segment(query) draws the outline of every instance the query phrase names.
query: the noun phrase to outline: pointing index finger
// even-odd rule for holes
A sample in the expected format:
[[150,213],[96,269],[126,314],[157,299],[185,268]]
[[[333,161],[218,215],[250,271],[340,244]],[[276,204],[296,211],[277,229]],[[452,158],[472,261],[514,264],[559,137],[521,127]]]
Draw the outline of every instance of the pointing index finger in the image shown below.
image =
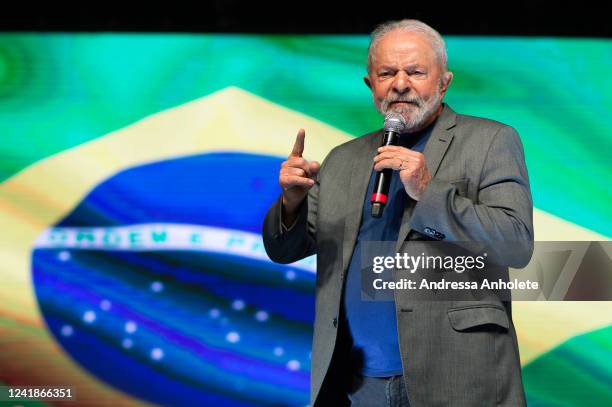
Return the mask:
[[304,129],[300,129],[298,132],[291,154],[291,156],[298,157],[302,157],[302,154],[304,150],[304,147],[305,133]]

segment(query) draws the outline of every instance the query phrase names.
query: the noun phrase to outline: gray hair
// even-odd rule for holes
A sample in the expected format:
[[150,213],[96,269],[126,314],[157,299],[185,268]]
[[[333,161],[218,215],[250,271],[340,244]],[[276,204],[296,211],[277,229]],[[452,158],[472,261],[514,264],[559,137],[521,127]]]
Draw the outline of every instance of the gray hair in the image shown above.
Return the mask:
[[397,29],[424,34],[429,41],[434,51],[438,63],[442,73],[447,72],[447,55],[445,42],[439,33],[434,29],[428,25],[418,20],[410,19],[404,19],[402,20],[385,22],[377,26],[371,34],[371,38],[368,50],[368,57],[367,68],[369,73],[372,66],[373,52],[381,38],[388,33]]

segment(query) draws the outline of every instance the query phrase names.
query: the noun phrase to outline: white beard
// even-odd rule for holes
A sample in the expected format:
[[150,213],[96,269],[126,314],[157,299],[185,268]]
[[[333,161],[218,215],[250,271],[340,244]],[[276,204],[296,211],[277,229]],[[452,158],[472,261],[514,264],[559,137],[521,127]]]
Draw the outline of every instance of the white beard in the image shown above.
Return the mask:
[[[377,109],[384,117],[390,112],[395,112],[401,114],[404,118],[406,122],[406,132],[413,132],[419,129],[436,111],[440,105],[442,100],[440,93],[440,87],[438,86],[434,95],[429,100],[424,100],[417,96],[409,97],[390,97],[386,98],[381,102],[376,104]],[[412,104],[408,106],[390,105],[392,101],[402,100],[415,103],[419,106]]]

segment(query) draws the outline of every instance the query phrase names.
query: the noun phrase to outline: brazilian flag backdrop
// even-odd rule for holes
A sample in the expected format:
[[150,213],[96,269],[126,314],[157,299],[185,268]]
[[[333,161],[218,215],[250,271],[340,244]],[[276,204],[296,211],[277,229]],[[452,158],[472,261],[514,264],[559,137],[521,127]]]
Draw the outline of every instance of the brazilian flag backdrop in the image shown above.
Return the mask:
[[[75,387],[78,405],[306,406],[308,397],[314,299],[315,266],[313,257],[288,266],[270,263],[261,244],[260,227],[265,212],[278,194],[278,167],[290,151],[298,129],[306,128],[306,158],[321,160],[332,147],[382,126],[364,82],[367,36],[318,36],[74,34],[6,34],[0,35],[0,385],[69,385]],[[495,119],[517,128],[524,144],[535,207],[536,240],[608,240],[612,235],[611,207],[612,41],[588,39],[448,37],[449,65],[455,76],[446,100],[457,112]],[[612,304],[608,302],[516,302],[512,308],[520,343],[524,381],[530,406],[612,406]]]

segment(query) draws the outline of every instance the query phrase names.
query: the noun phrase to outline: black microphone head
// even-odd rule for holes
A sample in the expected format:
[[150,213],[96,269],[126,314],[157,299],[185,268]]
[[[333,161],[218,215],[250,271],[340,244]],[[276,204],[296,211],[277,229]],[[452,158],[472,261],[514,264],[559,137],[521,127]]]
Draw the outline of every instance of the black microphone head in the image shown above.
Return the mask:
[[400,134],[405,132],[407,125],[405,120],[403,116],[399,113],[394,112],[390,112],[385,116],[384,123],[383,127],[385,132],[392,132]]

